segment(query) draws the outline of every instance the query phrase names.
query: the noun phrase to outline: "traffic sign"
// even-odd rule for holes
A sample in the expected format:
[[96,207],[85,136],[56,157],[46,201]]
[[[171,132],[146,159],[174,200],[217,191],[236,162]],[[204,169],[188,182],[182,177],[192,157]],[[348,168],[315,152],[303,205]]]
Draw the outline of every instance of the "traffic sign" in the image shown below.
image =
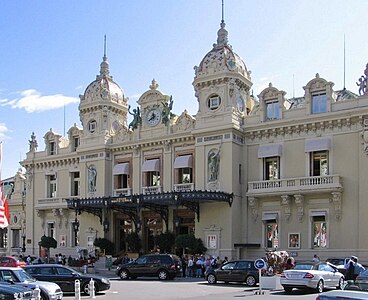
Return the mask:
[[259,270],[264,268],[265,266],[265,261],[262,259],[257,259],[254,263],[255,268]]

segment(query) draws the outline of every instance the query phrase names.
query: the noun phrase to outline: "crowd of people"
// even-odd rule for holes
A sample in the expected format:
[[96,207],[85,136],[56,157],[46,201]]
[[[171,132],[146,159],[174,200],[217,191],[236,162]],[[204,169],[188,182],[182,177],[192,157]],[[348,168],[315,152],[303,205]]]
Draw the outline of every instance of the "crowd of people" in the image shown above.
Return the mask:
[[183,277],[196,277],[200,278],[205,276],[205,272],[210,268],[216,268],[228,261],[228,259],[226,256],[221,261],[220,257],[209,256],[199,255],[182,255],[181,258]]

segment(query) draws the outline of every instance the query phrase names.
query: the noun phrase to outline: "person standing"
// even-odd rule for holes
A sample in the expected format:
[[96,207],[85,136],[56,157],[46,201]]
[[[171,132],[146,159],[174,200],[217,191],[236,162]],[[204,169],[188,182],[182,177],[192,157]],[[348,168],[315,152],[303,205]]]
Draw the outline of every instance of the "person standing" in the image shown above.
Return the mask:
[[193,266],[194,265],[193,260],[193,256],[189,256],[187,265],[188,273],[188,277],[194,277]]
[[187,264],[187,257],[183,255],[182,255],[181,259],[182,269],[182,277],[185,278],[186,278]]
[[320,262],[320,259],[318,255],[316,254],[314,254],[314,256],[312,260],[315,264],[316,263]]

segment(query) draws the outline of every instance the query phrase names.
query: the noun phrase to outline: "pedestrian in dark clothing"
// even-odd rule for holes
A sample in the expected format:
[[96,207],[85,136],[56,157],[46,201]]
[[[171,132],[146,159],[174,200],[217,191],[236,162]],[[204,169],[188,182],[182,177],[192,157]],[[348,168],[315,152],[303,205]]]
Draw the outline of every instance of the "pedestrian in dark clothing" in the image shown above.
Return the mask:
[[182,277],[184,278],[186,277],[187,261],[186,257],[184,255],[181,257],[182,271],[182,275],[183,273]]

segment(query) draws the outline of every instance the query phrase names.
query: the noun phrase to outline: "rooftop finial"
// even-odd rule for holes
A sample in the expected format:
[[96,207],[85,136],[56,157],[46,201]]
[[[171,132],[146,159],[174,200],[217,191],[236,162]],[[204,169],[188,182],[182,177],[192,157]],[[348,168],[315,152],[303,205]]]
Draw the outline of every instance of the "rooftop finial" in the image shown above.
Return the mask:
[[104,57],[106,57],[106,35],[104,35]]
[[222,18],[221,23],[224,23],[224,0],[222,0]]

